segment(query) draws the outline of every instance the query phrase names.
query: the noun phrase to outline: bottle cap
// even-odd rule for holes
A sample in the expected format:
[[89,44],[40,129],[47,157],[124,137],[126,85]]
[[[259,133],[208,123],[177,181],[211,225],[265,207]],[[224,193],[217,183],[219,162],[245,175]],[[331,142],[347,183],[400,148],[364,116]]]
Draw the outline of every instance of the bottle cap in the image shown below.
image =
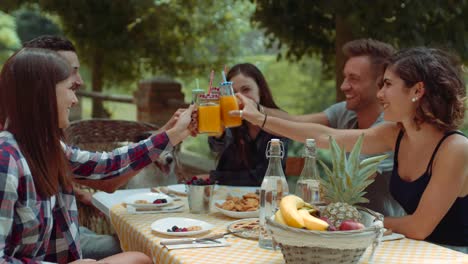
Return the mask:
[[275,138],[271,139],[271,144],[274,145],[279,145],[280,144],[280,140]]
[[225,86],[234,84],[232,83],[234,82],[227,81],[226,82],[222,82],[221,81],[220,86]]
[[316,139],[306,139],[306,143],[305,141],[306,146],[315,146],[316,145],[315,140]]
[[268,142],[267,147],[265,151],[266,155],[267,158],[274,157],[281,157],[281,159],[284,155],[284,147],[282,143],[279,139],[273,138]]

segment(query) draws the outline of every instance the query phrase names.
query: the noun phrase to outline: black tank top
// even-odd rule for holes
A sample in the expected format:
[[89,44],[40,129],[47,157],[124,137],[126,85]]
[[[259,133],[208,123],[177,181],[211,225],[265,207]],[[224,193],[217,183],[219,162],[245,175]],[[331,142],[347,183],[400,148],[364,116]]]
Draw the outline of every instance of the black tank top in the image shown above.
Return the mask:
[[[425,190],[430,180],[432,173],[432,163],[437,152],[443,141],[449,136],[455,134],[465,135],[458,131],[448,131],[439,142],[434,151],[424,174],[414,181],[410,182],[402,180],[398,173],[398,153],[401,140],[404,132],[400,131],[396,142],[394,158],[394,164],[392,176],[390,182],[390,191],[392,195],[400,204],[405,210],[408,215],[414,213]],[[462,198],[458,197],[447,213],[426,240],[431,242],[455,246],[468,246],[468,195]]]

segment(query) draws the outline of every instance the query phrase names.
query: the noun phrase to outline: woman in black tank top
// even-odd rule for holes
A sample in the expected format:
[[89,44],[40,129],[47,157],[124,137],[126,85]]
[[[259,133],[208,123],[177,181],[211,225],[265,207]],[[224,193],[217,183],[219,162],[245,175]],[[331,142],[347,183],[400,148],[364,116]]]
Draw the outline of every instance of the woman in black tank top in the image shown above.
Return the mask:
[[[466,90],[459,66],[451,56],[439,50],[421,47],[401,51],[392,56],[384,73],[383,84],[377,96],[382,105],[386,122],[380,125],[362,130],[357,129],[339,130],[316,124],[292,122],[270,116],[264,125],[265,129],[282,134],[296,140],[315,137],[318,147],[328,147],[328,136],[332,136],[350,152],[358,137],[364,132],[365,136],[362,154],[374,154],[395,150],[393,174],[390,185],[391,193],[407,212],[408,216],[398,217],[385,217],[384,226],[409,238],[424,240],[453,247],[464,252],[468,252],[468,139],[460,132],[456,131],[464,121]],[[264,118],[249,102],[244,102],[244,118],[255,124]]]
[[468,245],[468,140],[464,134],[455,130],[463,120],[465,108],[463,101],[466,95],[465,87],[458,68],[453,60],[441,51],[427,48],[414,48],[396,54],[392,59],[384,75],[383,86],[377,95],[384,107],[384,118],[397,123],[386,131],[393,130],[394,148],[394,166],[390,184],[391,195],[402,205],[408,215],[400,218],[385,218],[384,226],[413,239],[424,239],[431,242],[450,246],[467,253]]

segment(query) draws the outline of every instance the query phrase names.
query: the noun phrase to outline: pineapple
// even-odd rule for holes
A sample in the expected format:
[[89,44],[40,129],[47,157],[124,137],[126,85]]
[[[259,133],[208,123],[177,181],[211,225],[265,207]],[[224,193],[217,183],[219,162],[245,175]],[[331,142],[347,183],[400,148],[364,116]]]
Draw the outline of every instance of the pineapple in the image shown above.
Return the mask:
[[330,203],[322,212],[321,215],[328,218],[333,225],[338,228],[342,221],[349,219],[360,222],[360,213],[353,205],[359,203],[367,203],[370,201],[363,197],[365,188],[375,180],[368,178],[377,171],[377,165],[389,155],[385,155],[375,156],[361,161],[359,159],[364,135],[360,135],[348,158],[345,150],[340,148],[336,141],[333,137],[329,137],[332,161],[333,171],[323,162],[319,161],[327,176],[320,179],[324,192],[324,200]]

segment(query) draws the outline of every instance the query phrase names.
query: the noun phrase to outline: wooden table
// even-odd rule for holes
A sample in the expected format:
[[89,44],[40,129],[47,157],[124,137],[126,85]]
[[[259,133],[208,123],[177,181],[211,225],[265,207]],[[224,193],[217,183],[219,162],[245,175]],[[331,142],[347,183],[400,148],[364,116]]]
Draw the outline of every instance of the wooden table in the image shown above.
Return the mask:
[[[130,214],[120,203],[110,207],[110,217],[116,231],[119,236],[123,250],[128,251],[142,251],[153,258],[154,263],[168,263],[172,264],[185,263],[221,264],[228,263],[284,263],[281,251],[272,251],[259,248],[256,241],[230,236],[226,239],[232,246],[195,249],[186,249],[168,250],[159,244],[160,239],[172,238],[153,232],[150,226],[154,221],[167,217],[185,217],[203,220],[216,226],[212,232],[224,232],[228,224],[236,220],[217,212],[202,215],[198,214],[190,214],[187,209],[182,213],[148,214]],[[382,242],[377,249],[372,263],[468,263],[468,255],[426,242],[409,239]],[[360,263],[369,263],[370,247],[361,258]],[[101,194],[94,199],[95,203],[105,200],[106,196]],[[125,196],[125,191],[120,191],[120,195]],[[227,191],[220,191],[225,195]],[[237,188],[233,187],[234,193]],[[114,197],[114,201],[119,200]]]

